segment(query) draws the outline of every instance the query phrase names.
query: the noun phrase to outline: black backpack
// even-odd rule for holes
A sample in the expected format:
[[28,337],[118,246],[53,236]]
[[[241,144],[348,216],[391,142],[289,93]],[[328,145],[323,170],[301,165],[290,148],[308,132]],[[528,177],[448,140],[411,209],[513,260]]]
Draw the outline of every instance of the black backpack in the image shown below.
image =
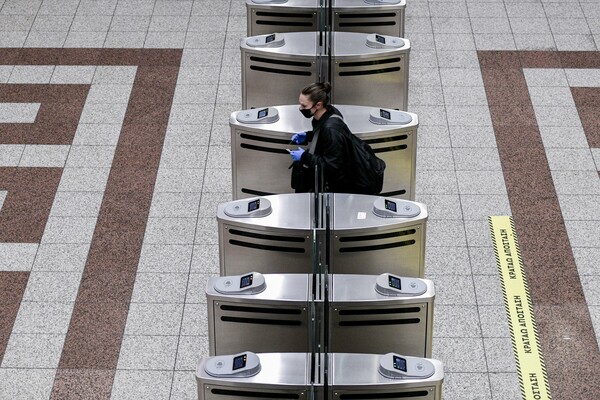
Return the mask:
[[352,157],[351,164],[351,172],[353,189],[352,193],[363,194],[379,194],[383,188],[384,172],[386,166],[385,162],[376,156],[374,152],[368,144],[353,134],[352,133],[339,115],[332,114],[328,120],[333,123],[332,118],[339,119],[343,126],[343,130],[347,133],[348,141],[350,145],[349,153]]

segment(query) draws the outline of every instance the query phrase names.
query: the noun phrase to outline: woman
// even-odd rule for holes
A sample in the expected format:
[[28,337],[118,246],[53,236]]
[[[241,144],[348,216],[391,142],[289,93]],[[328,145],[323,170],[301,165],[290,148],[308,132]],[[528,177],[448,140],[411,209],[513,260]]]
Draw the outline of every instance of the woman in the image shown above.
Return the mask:
[[[329,104],[329,94],[331,87],[328,82],[311,84],[302,89],[299,98],[300,107],[299,111],[307,118],[312,118],[312,131],[294,134],[291,139],[293,143],[302,144],[316,140],[316,143],[311,143],[311,148],[307,151],[301,148],[289,151],[296,168],[306,168],[305,174],[312,183],[315,165],[323,175],[322,189],[327,192],[351,192],[350,159],[349,146],[346,126],[341,117],[341,113],[334,107]],[[308,191],[313,190],[312,185],[305,187],[298,187],[292,182],[293,187],[298,191]]]

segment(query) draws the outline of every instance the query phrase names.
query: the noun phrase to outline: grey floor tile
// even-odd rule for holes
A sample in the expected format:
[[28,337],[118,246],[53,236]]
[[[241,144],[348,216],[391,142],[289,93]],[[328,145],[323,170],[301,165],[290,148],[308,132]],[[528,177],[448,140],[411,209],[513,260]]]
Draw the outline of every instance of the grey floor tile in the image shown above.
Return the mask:
[[65,31],[30,31],[24,44],[23,47],[55,48],[59,48],[63,46],[65,42],[68,33],[65,29]]
[[441,88],[441,80],[439,70],[440,69],[429,66],[424,68],[410,68],[410,86],[431,86],[437,88]]
[[203,244],[194,246],[190,271],[193,273],[214,274],[219,274],[220,269],[219,258],[219,245],[213,245]]
[[420,33],[415,33],[411,34],[410,38],[410,42],[411,48],[416,48],[424,50],[436,50],[436,45],[433,33],[422,33],[418,32]]
[[597,341],[600,337],[600,306],[589,306],[590,315],[596,335]]
[[587,194],[596,195],[600,194],[600,181],[598,177],[597,171],[552,171],[552,175],[555,188],[558,194]]
[[207,305],[203,303],[189,303],[185,305],[183,316],[183,320],[181,328],[181,336],[208,336],[208,323]]
[[410,98],[409,103],[408,112],[416,113],[419,117],[419,127],[428,126],[447,126],[447,121],[446,110],[445,106],[434,106],[410,105]]
[[439,49],[436,53],[440,69],[441,68],[479,68],[479,62],[476,50],[455,50]]
[[[173,101],[174,104],[200,104],[205,103],[210,104],[214,104],[216,100],[218,85],[194,84],[183,84],[178,86],[177,84]],[[199,51],[203,52],[207,49],[201,49]]]
[[204,169],[179,169],[159,167],[155,188],[155,192],[201,192],[204,178]]
[[60,191],[104,191],[110,170],[109,168],[64,168],[62,174],[58,189]]
[[223,146],[210,146],[208,150],[208,156],[207,161],[206,168],[216,168],[227,169],[231,168],[231,152],[230,148]]
[[[187,31],[184,48],[203,48],[222,49],[225,44],[226,34],[224,31],[220,32],[196,32],[187,30]],[[231,33],[232,40],[237,38],[237,48],[239,48],[239,43],[240,37],[234,33]],[[230,46],[230,48],[236,48],[231,46]]]
[[206,125],[195,125],[183,124],[181,125],[168,125],[165,140],[165,146],[169,147],[172,146],[204,146],[208,145],[212,135],[210,133],[211,127]]
[[161,168],[198,169],[205,168],[207,153],[210,150],[205,146],[164,146],[161,158]]
[[135,32],[133,31],[142,32],[146,32],[148,29],[150,23],[151,17],[150,15],[142,16],[121,16],[115,15],[112,19],[109,31],[122,32]]
[[102,32],[86,31],[72,31],[68,34],[63,46],[66,48],[70,47],[73,48],[99,48],[103,47],[107,34],[106,30]]
[[600,306],[600,275],[589,275],[587,276],[582,276],[580,277],[584,292],[587,304],[593,306]]
[[468,2],[467,5],[469,16],[472,18],[507,18],[506,10],[503,4],[494,3],[490,3]]
[[504,17],[496,18],[493,17],[475,18],[471,15],[471,24],[473,33],[478,34],[512,34],[511,26],[508,18]]
[[5,167],[16,167],[19,163],[22,155],[26,145],[8,145],[4,144],[0,146],[0,166]]
[[488,105],[472,105],[462,106],[446,105],[446,112],[449,126],[492,126],[491,116],[490,115]]
[[33,123],[37,116],[40,107],[40,103],[0,103],[0,123]]
[[476,50],[475,42],[472,34],[458,34],[440,33],[438,34],[434,34],[436,48],[448,50]]
[[217,102],[215,105],[213,120],[218,121],[228,121],[232,113],[241,110],[242,106],[241,102],[235,103],[223,103]]
[[[95,66],[73,66],[59,65],[55,67],[51,80],[51,83],[56,84],[91,84],[96,68]],[[89,101],[89,94],[88,97],[86,101]]]
[[476,306],[448,306],[436,304],[434,308],[433,341],[440,337],[477,337],[481,337],[481,330],[479,324],[478,312]]
[[[174,104],[172,108],[169,123],[174,124],[203,124],[212,119],[214,111],[214,105],[210,104]],[[198,81],[188,84],[200,84],[204,81]],[[213,83],[208,79],[203,83],[208,84]],[[189,82],[184,80],[179,82],[183,84]],[[180,69],[180,79],[182,79],[182,73]]]
[[108,16],[94,15],[76,15],[72,22],[70,29],[72,31],[83,31],[104,32],[108,31],[108,29],[111,23],[112,17]]
[[444,363],[444,372],[474,372],[479,373],[487,371],[483,341],[481,338],[436,338],[433,342],[433,347],[432,358],[440,360]]
[[111,397],[112,400],[133,400],[150,398],[158,400],[169,400],[173,371],[124,370],[117,370],[115,374],[114,383],[112,388]]
[[493,306],[483,305],[479,305],[478,308],[480,320],[480,325],[482,332],[484,338],[490,337],[499,338],[510,338],[510,330],[508,325],[508,321],[505,308],[503,305]]
[[115,15],[151,15],[153,11],[155,0],[129,0],[127,1],[119,1],[115,10]]
[[514,42],[514,38],[511,33],[507,34],[501,34],[493,33],[489,34],[485,33],[481,34],[474,34],[475,41],[477,50],[488,50],[503,51],[516,50],[516,43]]
[[551,33],[546,34],[513,34],[514,38],[517,49],[521,51],[532,50],[556,51],[556,45],[553,37]]
[[519,382],[518,374],[513,372],[509,373],[490,373],[489,377],[491,385],[493,398],[495,400],[518,400],[522,399]]
[[454,159],[457,171],[501,171],[501,165],[497,149],[493,148],[453,148]]
[[76,12],[77,15],[113,15],[117,2],[117,0],[107,0],[103,1],[82,1],[79,6]]
[[206,170],[206,174],[204,182],[203,191],[204,193],[211,192],[226,192],[232,190],[232,173],[231,169],[219,168],[211,168]]
[[0,243],[0,254],[3,254],[0,258],[0,271],[31,271],[36,255],[38,251],[38,244],[20,243]]
[[38,11],[38,15],[64,15],[73,16],[77,10],[80,2],[77,0],[47,0],[43,1]]
[[86,261],[90,245],[88,244],[40,244],[33,266],[33,271],[59,271],[68,272],[83,271]]
[[473,274],[480,275],[494,275],[498,273],[498,270],[495,256],[494,247],[469,247],[469,255]]
[[522,4],[518,3],[510,3],[506,4],[506,8],[509,18],[516,17],[541,18],[546,16],[544,9],[541,3],[526,3]]
[[437,275],[429,278],[434,281],[436,292],[436,305],[455,306],[476,306],[476,300],[472,277],[467,275]]
[[110,103],[115,104],[127,104],[131,93],[132,87],[131,85],[123,84],[93,84],[90,88],[86,101],[89,104],[103,103],[108,104]]
[[590,148],[586,137],[582,127],[549,127],[539,127],[542,140],[546,149],[553,148]]
[[1,210],[5,200],[8,193],[9,192],[5,190],[1,190],[0,193],[0,210]]
[[0,12],[0,29],[2,32],[19,31],[29,31],[31,28],[36,16],[34,15],[22,15],[16,14],[12,15],[8,15]]
[[456,174],[458,182],[458,187],[460,195],[499,195],[506,196],[507,194],[503,173],[504,172],[498,170],[496,171],[457,171]]
[[534,107],[541,106],[560,106],[571,107],[575,106],[572,94],[570,88],[560,86],[558,87],[530,87],[529,90],[530,99]]
[[557,68],[539,69],[534,69],[524,68],[523,70],[526,80],[528,87],[541,86],[545,87],[548,86],[560,86],[565,87],[569,86],[566,75],[565,70]]
[[104,43],[104,48],[142,48],[144,45],[147,33],[146,31],[132,31],[128,32],[116,31],[109,31],[106,36]]
[[81,277],[81,272],[59,272],[33,271],[30,275],[23,297],[23,301],[48,302],[74,302],[76,297]]
[[80,118],[80,123],[99,124],[99,123],[106,124],[122,124],[126,110],[126,104],[107,104],[103,103],[101,104],[87,104],[85,105]]
[[[435,51],[431,49],[427,50],[421,49],[415,49],[411,48],[410,59],[410,68],[434,68],[438,66],[438,62],[437,55]],[[409,90],[412,88],[409,86]]]
[[581,127],[581,122],[575,106],[534,106],[535,115],[539,126],[568,127]]
[[131,335],[124,335],[119,358],[116,370],[165,370],[169,371],[173,369],[175,364],[175,356],[177,349],[177,336],[153,336]]
[[595,70],[591,70],[574,68],[572,69],[565,69],[565,73],[570,86],[575,87],[598,87],[600,84],[596,83],[600,77],[600,73]]
[[23,46],[27,38],[29,31],[9,31],[7,32],[3,32],[0,36],[0,46],[10,48],[19,48]]
[[[117,145],[121,130],[121,125],[117,124],[79,124],[72,144],[75,146],[115,146]],[[89,94],[88,96],[88,102],[89,100]]]
[[7,83],[14,67],[14,66],[13,66],[4,65],[0,66],[0,83]]
[[146,226],[146,233],[144,236],[144,242],[150,244],[192,244],[194,241],[194,236],[196,225],[196,218],[167,218],[163,217],[155,218],[152,217],[148,219],[148,223]]
[[421,194],[454,194],[458,193],[458,188],[456,176],[456,171],[420,171],[416,170],[416,193]]
[[492,245],[491,236],[489,228],[488,221],[483,219],[481,220],[468,220],[464,221],[464,226],[467,239],[468,246],[481,247],[486,247]]
[[46,225],[42,239],[42,244],[51,243],[81,243],[85,244],[91,242],[92,235],[96,225],[96,217],[49,217]]
[[231,140],[231,136],[230,127],[227,125],[218,124],[214,124],[211,128],[210,145],[221,146],[230,146]]
[[144,48],[183,48],[185,41],[186,33],[182,31],[180,32],[159,32],[151,31],[147,33],[145,42],[144,43]]
[[589,34],[553,34],[556,45],[558,51],[597,51],[597,47],[593,35]]
[[168,15],[187,16],[191,14],[192,7],[193,1],[189,0],[183,1],[173,2],[169,0],[157,0],[154,6],[153,15]]
[[468,87],[456,87],[444,86],[444,101],[446,105],[453,106],[478,106],[487,104],[487,98],[483,87],[474,86]]
[[188,31],[193,32],[222,32],[226,30],[228,17],[225,15],[213,15],[209,16],[197,15],[192,15],[189,22]]
[[208,338],[204,336],[180,336],[179,341],[179,345],[177,351],[177,359],[175,369],[179,371],[185,370],[188,371],[195,371],[200,357],[208,357]]
[[461,205],[459,196],[455,195],[419,195],[416,200],[426,204],[428,208],[428,216],[429,220],[436,220],[459,219],[463,217],[461,210]]
[[197,217],[201,197],[200,193],[183,193],[159,192],[154,195],[150,209],[150,217]]
[[10,337],[2,362],[2,368],[47,368],[54,369],[58,367],[59,362],[65,337],[63,334],[19,334],[13,333]]
[[40,15],[38,14],[31,28],[32,30],[37,31],[68,31],[72,23],[73,17],[68,15]]
[[[95,84],[119,84],[132,85],[136,75],[137,67],[133,66],[97,66],[93,82]],[[101,121],[101,123],[106,123],[106,121]]]
[[502,372],[511,373],[516,371],[516,366],[513,351],[512,342],[512,338],[485,338],[483,339],[489,373],[490,372]]
[[[437,86],[410,86],[409,89],[408,99],[411,106],[444,105],[444,99],[441,87]],[[412,59],[411,62],[412,65]]]
[[53,66],[39,66],[17,65],[13,69],[10,77],[8,83],[49,83],[55,67]]
[[178,304],[183,303],[185,297],[185,293],[188,280],[188,275],[185,273],[144,273],[137,274],[132,296],[132,303],[161,303]]
[[[445,370],[442,392],[444,400],[492,400],[490,385],[488,374],[479,372],[471,373],[446,373]],[[477,388],[477,390],[473,390],[473,388]]]
[[565,221],[565,223],[570,242],[573,247],[600,247],[600,224],[596,221]]
[[417,149],[421,149],[429,147],[450,147],[451,143],[449,134],[448,127],[444,126],[438,126],[430,125],[428,126],[419,127],[418,132],[417,145]]
[[572,247],[573,254],[576,262],[578,271],[580,275],[600,275],[600,268],[598,268],[598,261],[600,258],[600,248]]
[[600,171],[600,149],[596,148],[591,148],[592,156],[594,160],[595,165],[597,170]]
[[[24,400],[49,398],[51,393],[56,372],[56,369],[33,369],[11,368],[0,368],[0,384],[0,398],[15,400]],[[10,385],[5,383],[10,381]]]
[[217,81],[222,84],[241,84],[241,74],[240,67],[236,66],[222,66],[221,69],[220,74]]
[[471,33],[472,31],[471,22],[469,18],[463,18],[467,15],[462,15],[459,17],[452,17],[446,16],[432,17],[431,22],[433,29],[433,33]]
[[151,18],[150,24],[148,29],[149,31],[164,32],[184,32],[187,30],[190,17],[185,15],[172,16],[158,15],[154,14]]
[[424,148],[418,149],[417,165],[416,167],[418,171],[429,170],[454,170],[454,164],[452,151],[450,148],[438,147],[432,147],[428,148]]
[[442,247],[432,246],[426,246],[425,265],[425,271],[427,276],[451,275],[471,275],[471,270],[467,247],[453,246]]
[[53,205],[50,212],[50,216],[55,217],[96,217],[98,216],[103,196],[103,192],[71,192],[61,191],[56,194]]
[[66,335],[69,325],[73,308],[73,303],[67,302],[37,302],[23,301],[20,306],[18,314],[15,320],[12,332],[19,334],[59,334]]
[[427,246],[435,245],[438,246],[466,246],[465,235],[465,228],[462,220],[430,220],[427,225]]
[[502,290],[500,279],[497,275],[473,275],[477,300],[477,305],[490,305],[499,306],[504,305],[504,296]]
[[230,2],[224,2],[215,4],[215,6],[208,6],[213,4],[204,0],[198,1],[198,0],[194,2],[192,10],[192,15],[199,15],[203,16],[210,15],[217,15],[224,16],[228,15],[230,8]]
[[170,400],[196,400],[198,396],[197,391],[197,382],[194,374],[187,371],[175,371],[173,381]]
[[564,220],[600,220],[600,209],[598,199],[596,196],[588,195],[570,195],[562,194],[558,196],[561,210]]
[[565,149],[550,148],[545,150],[550,170],[565,171],[572,171],[576,170],[578,171],[587,170],[596,171],[595,165],[590,150],[585,148]]
[[490,195],[486,194],[482,195],[466,195],[460,194],[460,202],[462,209],[462,213],[465,220],[475,220],[486,219],[490,216],[501,215],[512,215],[508,197],[507,195]]
[[526,18],[512,17],[510,19],[510,23],[513,34],[549,34],[551,33],[547,18]]
[[192,246],[188,245],[154,245],[146,244],[143,245],[138,266],[138,272],[162,272],[187,273],[190,269],[190,264],[192,257]]
[[57,167],[61,168],[65,165],[65,161],[70,151],[71,146],[65,145],[25,145],[21,158],[19,162],[19,167]]
[[144,303],[130,303],[125,330],[125,335],[152,335],[175,336],[179,335],[183,314],[183,304],[166,304]]
[[[444,93],[446,93],[446,89],[453,87],[468,87],[474,93],[486,93],[483,89],[483,80],[480,69],[476,68],[440,68],[440,73],[442,85],[444,86]],[[472,89],[472,87],[480,87],[480,89]]]

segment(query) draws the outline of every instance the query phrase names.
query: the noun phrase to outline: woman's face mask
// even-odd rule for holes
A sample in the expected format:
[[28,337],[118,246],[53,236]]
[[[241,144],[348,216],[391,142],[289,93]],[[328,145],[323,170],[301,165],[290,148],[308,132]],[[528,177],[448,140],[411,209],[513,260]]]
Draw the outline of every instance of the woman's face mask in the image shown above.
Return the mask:
[[314,113],[311,112],[312,108],[314,108],[314,106],[310,108],[306,108],[302,109],[302,108],[299,110],[305,118],[309,118],[313,117]]

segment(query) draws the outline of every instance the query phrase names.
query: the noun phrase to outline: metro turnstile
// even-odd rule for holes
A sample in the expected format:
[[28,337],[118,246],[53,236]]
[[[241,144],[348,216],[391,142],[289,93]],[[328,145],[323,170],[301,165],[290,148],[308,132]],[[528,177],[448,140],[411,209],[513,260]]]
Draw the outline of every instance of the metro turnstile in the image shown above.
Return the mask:
[[[405,15],[406,0],[392,0],[388,1],[374,0],[332,0],[333,14],[333,31],[340,31],[370,33],[374,32],[385,35],[404,37]],[[247,20],[247,36],[253,36],[280,32],[306,32],[319,30],[317,16],[318,0],[278,0],[266,1],[246,0]]]
[[[424,279],[400,277],[388,274],[376,275],[350,275],[338,274],[329,276],[330,283],[328,315],[330,337],[329,348],[332,352],[379,353],[396,351],[409,356],[431,357],[433,313],[435,293],[433,282]],[[208,282],[206,288],[209,334],[209,350],[211,355],[231,354],[246,350],[284,352],[310,351],[314,345],[310,343],[308,302],[312,299],[312,274],[264,274],[253,273],[240,276],[212,277]],[[264,278],[264,283],[257,292],[242,282],[251,282]],[[234,293],[219,290],[219,284],[230,280]],[[376,289],[382,279],[384,288],[388,282],[396,286],[386,291]],[[324,303],[317,298],[318,307],[322,307]]]
[[[332,209],[331,216],[332,255],[330,273],[379,274],[388,272],[407,277],[424,277],[424,266],[427,208],[424,204],[403,200],[373,196],[337,193],[329,195]],[[313,252],[311,224],[314,216],[313,193],[285,194],[238,200],[218,205],[217,213],[219,236],[220,266],[221,275],[239,275],[254,271],[265,273],[312,273]],[[256,204],[269,209],[260,208],[242,215],[226,211],[235,207],[243,211],[252,209]]]
[[[310,353],[262,353],[243,352],[236,354],[202,358],[195,371],[199,400],[246,400],[250,398],[275,399],[321,400],[325,398],[324,387],[324,370],[322,363],[312,362]],[[397,353],[369,354],[330,353],[328,356],[316,355],[315,359],[328,358],[328,398],[337,400],[348,399],[398,399],[441,400],[442,385],[444,377],[442,362],[433,359],[405,356]]]
[[[295,133],[312,129],[310,121],[301,115],[297,105],[285,105],[252,110],[244,110],[232,113],[230,118],[231,138],[233,199],[255,196],[294,192],[290,184],[290,155],[286,149],[299,147],[290,143],[290,138]],[[334,105],[342,114],[347,125],[355,135],[368,143],[386,164],[383,189],[380,196],[395,197],[410,200],[415,199],[415,187],[418,119],[417,114],[365,106],[343,105]],[[391,119],[378,118],[382,113]]]
[[[332,32],[333,47],[331,85],[332,83],[331,101],[338,104],[363,105],[403,110],[407,110],[410,41],[399,37],[349,32]],[[300,90],[305,86],[319,80],[317,55],[320,51],[318,45],[318,34],[314,32],[291,32],[241,38],[242,108],[246,109],[269,106],[275,104],[296,104]],[[326,59],[322,56],[322,62],[327,63]]]

